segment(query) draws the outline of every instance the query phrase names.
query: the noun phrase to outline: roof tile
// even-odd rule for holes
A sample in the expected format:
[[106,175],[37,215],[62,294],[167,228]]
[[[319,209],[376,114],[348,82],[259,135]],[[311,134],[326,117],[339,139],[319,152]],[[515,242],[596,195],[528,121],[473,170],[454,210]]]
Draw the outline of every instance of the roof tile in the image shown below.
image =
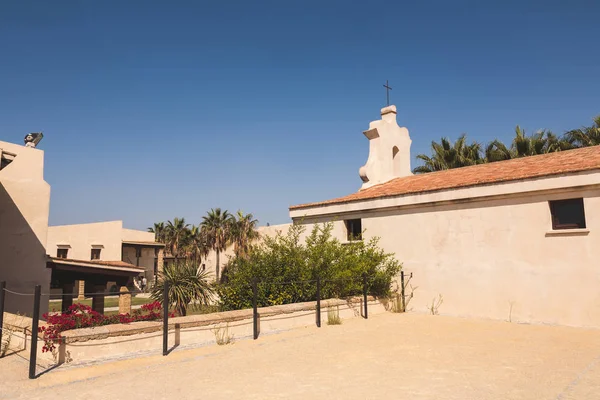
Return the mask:
[[481,185],[520,180],[600,169],[600,146],[593,146],[584,148],[552,153],[466,167],[396,178],[388,182],[371,187],[346,196],[324,201],[291,206],[289,210],[295,210],[314,207],[403,195],[437,191]]
[[122,261],[118,261],[96,260],[82,260],[62,258],[54,257],[50,257],[51,261],[80,263],[83,264],[92,264],[101,266],[120,267],[130,268],[143,270],[145,268],[138,266]]

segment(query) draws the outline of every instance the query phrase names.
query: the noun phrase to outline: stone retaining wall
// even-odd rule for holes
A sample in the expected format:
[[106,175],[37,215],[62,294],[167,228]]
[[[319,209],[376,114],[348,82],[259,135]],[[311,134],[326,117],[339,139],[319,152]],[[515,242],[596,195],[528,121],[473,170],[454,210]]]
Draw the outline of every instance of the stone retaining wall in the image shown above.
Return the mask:
[[[41,353],[42,342],[38,342],[38,361],[43,366],[49,366],[57,362],[62,363],[84,364],[98,361],[133,357],[139,355],[160,354],[162,350],[162,321],[146,321],[127,324],[119,324],[73,330],[62,332],[66,342],[60,345],[57,354]],[[240,310],[169,318],[169,348],[189,348],[216,344],[216,336],[231,337],[234,341],[253,337],[252,309]],[[260,335],[271,334],[299,327],[314,325],[316,318],[315,312],[316,301],[258,308]],[[322,326],[327,325],[328,309],[336,309],[342,320],[363,316],[362,298],[357,297],[346,300],[336,299],[322,300],[321,305],[321,316]],[[385,312],[391,307],[386,299],[377,299],[368,296],[368,309],[369,315]],[[25,357],[29,357],[28,351],[20,354]]]

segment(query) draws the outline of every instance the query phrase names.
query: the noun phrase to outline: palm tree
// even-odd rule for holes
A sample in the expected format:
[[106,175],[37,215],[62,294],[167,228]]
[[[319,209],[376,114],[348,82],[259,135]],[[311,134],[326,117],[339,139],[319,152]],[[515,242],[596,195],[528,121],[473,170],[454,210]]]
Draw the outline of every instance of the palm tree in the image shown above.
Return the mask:
[[486,146],[485,153],[485,158],[487,162],[491,162],[507,160],[513,158],[513,153],[510,148],[507,148],[505,144],[500,141],[495,139]]
[[515,137],[512,144],[512,149],[515,156],[518,157],[528,156],[542,154],[546,153],[546,146],[545,131],[539,131],[528,137],[524,131],[518,124],[515,129]]
[[207,256],[209,252],[208,241],[206,231],[199,226],[192,225],[192,227],[188,230],[186,238],[186,249],[187,257],[195,262],[199,264],[202,258]]
[[216,281],[219,282],[220,270],[220,252],[226,249],[227,245],[230,241],[231,237],[231,224],[232,217],[227,210],[223,211],[219,208],[211,209],[203,219],[201,223],[202,228],[205,230],[208,243],[210,248],[216,252]]
[[251,213],[244,215],[242,211],[238,210],[236,217],[235,216],[231,228],[231,238],[234,244],[234,250],[237,257],[247,257],[251,243],[260,237],[256,229],[258,222]]
[[202,304],[207,305],[212,299],[215,291],[209,282],[207,271],[198,271],[198,265],[192,262],[186,261],[185,262],[169,264],[164,267],[162,271],[159,271],[157,284],[153,286],[151,294],[153,299],[162,303],[164,291],[164,282],[168,281],[168,286],[169,304],[162,307],[174,307],[180,316],[186,316],[188,307],[194,308]]
[[567,140],[564,136],[560,137],[549,131],[546,131],[546,153],[553,152],[568,150],[575,148],[575,146]]
[[413,173],[425,173],[461,167],[483,163],[484,159],[481,156],[481,145],[476,142],[469,144],[466,141],[466,134],[462,134],[454,144],[447,138],[442,138],[440,143],[433,141],[431,142],[432,153],[432,157],[422,154],[417,155],[417,159],[423,160],[424,165],[414,168]]
[[154,226],[148,228],[148,232],[156,233],[155,234],[155,240],[160,243],[164,243],[165,241],[165,237],[166,231],[164,222],[157,222],[159,223],[154,223]]
[[573,148],[572,144],[548,130],[541,130],[529,136],[526,133],[518,124],[515,129],[515,134],[510,149],[500,141],[496,139],[491,142],[486,146],[485,155],[487,162],[501,161],[516,158],[566,150]]
[[594,124],[590,127],[583,127],[579,129],[572,130],[565,133],[565,137],[568,142],[575,147],[585,147],[597,145],[600,145],[600,115],[593,118]]
[[184,239],[187,233],[188,228],[189,224],[186,224],[184,218],[174,218],[173,222],[168,221],[166,227],[166,245],[170,252],[173,256],[177,257],[178,255],[180,244]]

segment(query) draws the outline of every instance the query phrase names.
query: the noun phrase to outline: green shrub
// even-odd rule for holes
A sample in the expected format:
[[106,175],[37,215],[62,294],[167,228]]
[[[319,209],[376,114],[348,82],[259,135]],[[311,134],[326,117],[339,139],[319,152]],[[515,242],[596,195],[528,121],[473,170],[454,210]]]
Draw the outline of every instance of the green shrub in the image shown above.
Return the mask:
[[224,269],[222,283],[217,289],[223,310],[250,308],[252,304],[252,282],[255,278],[258,283],[258,307],[316,300],[316,280],[319,276],[322,282],[321,298],[340,298],[361,294],[363,286],[362,277],[366,274],[369,293],[375,296],[386,296],[389,292],[392,279],[399,273],[401,266],[392,254],[388,254],[378,247],[378,237],[365,242],[357,241],[343,244],[332,236],[333,223],[316,224],[304,244],[300,238],[305,229],[303,225],[292,225],[286,234],[279,234],[274,237],[265,237],[261,245],[254,247],[247,256],[232,258]]

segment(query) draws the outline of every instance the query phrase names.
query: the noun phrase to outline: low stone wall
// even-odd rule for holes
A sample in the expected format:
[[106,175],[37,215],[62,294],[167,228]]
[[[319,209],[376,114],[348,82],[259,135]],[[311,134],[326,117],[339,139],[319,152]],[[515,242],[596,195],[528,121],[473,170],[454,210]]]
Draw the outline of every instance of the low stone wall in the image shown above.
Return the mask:
[[[131,357],[147,354],[160,354],[162,350],[162,321],[138,322],[72,330],[63,332],[64,343],[59,346],[57,354],[41,353],[42,342],[38,342],[38,361],[43,366],[49,366],[56,363],[71,363],[76,364]],[[169,319],[169,348],[190,348],[216,344],[216,336],[229,337],[236,341],[253,337],[252,309],[241,310],[173,318]],[[258,308],[260,335],[271,334],[295,328],[314,325],[316,318],[315,312],[316,301],[277,306]],[[333,299],[321,301],[321,320],[323,326],[327,324],[328,310],[335,309],[339,314],[341,320],[363,316],[362,298],[355,297],[347,300]],[[386,312],[390,307],[387,301],[368,296],[368,315]],[[27,358],[29,354],[20,353]]]

